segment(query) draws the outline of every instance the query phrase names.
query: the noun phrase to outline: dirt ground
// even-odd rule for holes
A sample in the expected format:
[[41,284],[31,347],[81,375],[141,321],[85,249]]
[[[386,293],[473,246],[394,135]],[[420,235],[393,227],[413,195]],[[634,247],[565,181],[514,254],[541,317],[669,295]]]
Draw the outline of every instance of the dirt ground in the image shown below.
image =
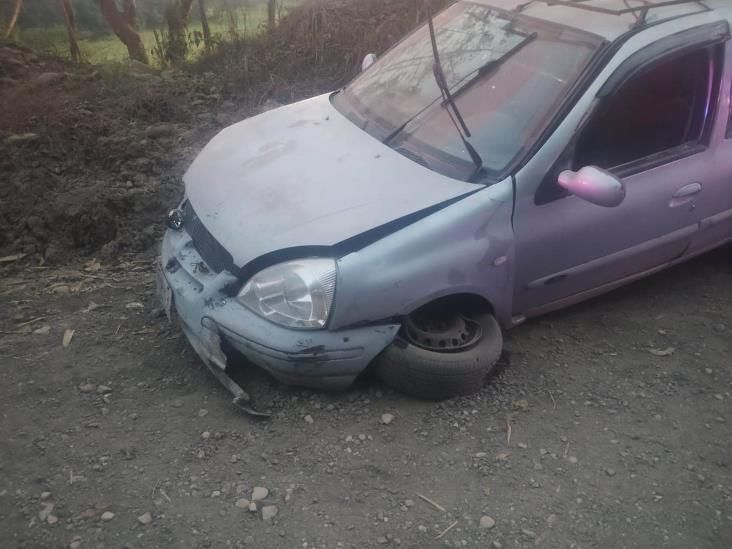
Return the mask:
[[[242,363],[242,376],[258,407],[273,411],[271,420],[255,420],[231,407],[230,397],[198,360],[176,326],[159,316],[151,269],[165,210],[181,196],[180,175],[195,154],[218,129],[266,107],[332,87],[335,80],[315,80],[279,97],[268,87],[246,91],[211,77],[70,65],[5,46],[0,54],[0,548],[91,547],[416,548],[732,548],[732,247],[727,247],[591,302],[533,321],[507,334],[501,371],[476,395],[440,403],[421,402],[395,393],[367,375],[346,393],[331,395],[282,386]],[[249,510],[254,491],[267,494]]]
[[[725,548],[732,546],[732,370],[732,250],[728,247],[606,296],[532,322],[507,334],[507,354],[502,371],[479,394],[442,403],[421,402],[393,392],[367,376],[347,393],[332,395],[279,386],[264,375],[249,369],[246,382],[258,406],[275,412],[271,420],[255,420],[232,408],[229,396],[199,362],[177,328],[157,314],[149,254],[101,265],[93,261],[65,268],[4,266],[0,272],[0,547],[187,547],[330,548],[406,547]],[[254,512],[246,508],[255,486],[269,490]],[[75,330],[67,348],[62,343],[66,330]],[[394,421],[384,425],[382,414],[393,414]]]

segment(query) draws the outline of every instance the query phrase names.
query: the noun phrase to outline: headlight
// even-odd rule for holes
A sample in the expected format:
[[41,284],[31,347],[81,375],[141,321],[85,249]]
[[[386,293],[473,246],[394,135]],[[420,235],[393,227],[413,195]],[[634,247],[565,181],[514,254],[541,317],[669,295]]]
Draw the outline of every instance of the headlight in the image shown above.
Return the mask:
[[336,280],[336,267],[335,260],[330,258],[311,258],[282,263],[265,269],[254,276],[248,281],[238,295],[238,300],[245,306],[261,316],[275,323],[289,327],[304,329],[314,329],[323,328],[326,324],[334,297]]

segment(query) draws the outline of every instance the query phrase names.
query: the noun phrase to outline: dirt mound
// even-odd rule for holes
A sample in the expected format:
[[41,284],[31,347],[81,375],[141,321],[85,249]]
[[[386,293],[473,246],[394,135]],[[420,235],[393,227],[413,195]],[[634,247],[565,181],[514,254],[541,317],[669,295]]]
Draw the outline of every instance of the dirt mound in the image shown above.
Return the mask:
[[181,75],[157,73],[135,67],[110,67],[74,66],[55,59],[40,59],[18,67],[13,81],[0,89],[0,256],[20,253],[58,263],[75,254],[100,253],[109,257],[121,251],[143,251],[154,243],[161,231],[163,213],[182,193],[180,177],[195,153],[220,127],[242,117],[233,104],[226,107],[218,85]]
[[[252,38],[222,45],[184,72],[160,71],[138,63],[105,66],[75,65],[60,59],[40,56],[18,46],[0,43],[0,256],[23,254],[32,261],[63,262],[76,255],[92,254],[111,259],[118,253],[150,250],[162,233],[164,212],[182,196],[181,176],[197,152],[219,129],[261,110],[264,104],[289,102],[333,89],[353,76],[366,52],[381,53],[426,17],[423,0],[308,0],[285,17],[274,31]],[[435,9],[449,3],[442,0],[433,2]]]

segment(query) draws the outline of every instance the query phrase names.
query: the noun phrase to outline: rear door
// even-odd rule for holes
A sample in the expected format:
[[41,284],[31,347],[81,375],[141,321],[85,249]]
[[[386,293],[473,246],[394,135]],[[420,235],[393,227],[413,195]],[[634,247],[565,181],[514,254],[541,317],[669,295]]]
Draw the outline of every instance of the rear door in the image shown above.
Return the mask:
[[697,202],[702,218],[699,231],[692,241],[689,254],[697,254],[714,247],[732,238],[732,102],[731,98],[732,78],[732,42],[727,42],[724,73],[720,95],[718,114],[711,145],[714,150],[714,160],[710,167],[710,184],[705,193],[699,196]]

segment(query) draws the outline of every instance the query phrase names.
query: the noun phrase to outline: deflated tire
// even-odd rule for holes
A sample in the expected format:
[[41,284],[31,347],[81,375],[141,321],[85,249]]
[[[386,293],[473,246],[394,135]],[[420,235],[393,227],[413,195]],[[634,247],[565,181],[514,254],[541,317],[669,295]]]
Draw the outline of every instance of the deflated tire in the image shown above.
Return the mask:
[[376,374],[387,384],[397,390],[426,400],[442,400],[479,391],[498,360],[502,349],[502,336],[499,324],[491,313],[474,313],[464,320],[471,323],[478,334],[474,341],[464,345],[459,337],[452,337],[446,342],[427,337],[428,331],[419,331],[416,336],[413,332],[407,332],[404,327],[392,344],[376,360],[374,366]]

